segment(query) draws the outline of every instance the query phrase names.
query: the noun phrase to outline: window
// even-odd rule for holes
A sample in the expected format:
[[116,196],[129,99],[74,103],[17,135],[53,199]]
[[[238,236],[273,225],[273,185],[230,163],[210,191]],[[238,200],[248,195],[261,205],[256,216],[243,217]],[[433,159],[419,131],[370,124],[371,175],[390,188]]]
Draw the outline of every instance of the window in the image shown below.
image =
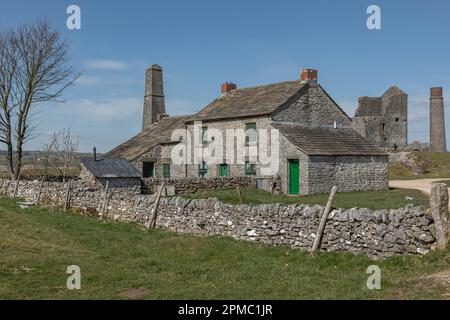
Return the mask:
[[256,123],[246,123],[245,126],[245,141],[246,145],[256,143],[257,139],[256,132]]
[[252,163],[249,163],[249,161],[246,161],[245,164],[245,175],[256,175],[256,164]]
[[147,162],[143,162],[143,177],[146,178],[150,178],[154,177],[154,162],[146,161]]
[[200,144],[205,145],[209,144],[208,143],[208,140],[207,127],[202,127],[200,131]]
[[385,129],[385,123],[382,123],[380,127],[380,134],[383,135],[384,135]]
[[395,118],[395,122],[398,123],[399,122],[399,118]]
[[207,164],[203,161],[202,163],[198,165],[198,176],[200,177],[204,177],[207,173],[208,171]]
[[164,164],[162,165],[163,173],[163,178],[170,178],[170,164]]

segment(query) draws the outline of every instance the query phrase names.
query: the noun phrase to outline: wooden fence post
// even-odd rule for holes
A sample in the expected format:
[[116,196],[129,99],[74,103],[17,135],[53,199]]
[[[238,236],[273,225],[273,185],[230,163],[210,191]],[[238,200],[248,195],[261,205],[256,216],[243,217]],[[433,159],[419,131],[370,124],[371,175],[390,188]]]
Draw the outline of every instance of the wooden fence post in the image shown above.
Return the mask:
[[240,191],[240,187],[238,185],[236,188],[240,204],[242,205],[243,204],[243,200],[242,195]]
[[67,210],[70,206],[70,194],[71,184],[71,180],[69,180],[67,184],[66,194],[65,199],[64,207],[64,211],[68,211]]
[[7,196],[9,196],[8,191],[9,193],[9,189],[11,182],[8,180],[6,183],[5,192],[5,196],[9,197]]
[[109,180],[107,180],[106,183],[105,187],[103,203],[100,216],[100,220],[103,220],[104,214],[105,214],[107,210],[108,200],[108,194],[109,184]]
[[37,205],[39,203],[42,191],[44,181],[44,177],[42,177],[42,178],[39,185],[38,193],[35,200],[35,204]]
[[20,181],[20,177],[18,177],[16,181],[13,195],[13,198],[16,198],[18,194],[19,185]]
[[321,220],[316,234],[311,252],[314,253],[320,246],[324,229],[326,224],[326,222],[330,212],[332,203],[336,194],[337,188],[337,186],[333,186],[327,203],[322,214]]
[[434,220],[434,224],[436,232],[436,244],[438,249],[445,249],[448,245],[450,233],[449,226],[449,210],[448,208],[449,202],[448,186],[443,183],[439,183],[435,182],[437,183],[432,183],[431,189],[430,204],[432,216]]
[[163,181],[159,190],[157,196],[155,203],[152,209],[151,215],[146,225],[147,229],[151,228],[149,227],[156,228],[157,212],[160,200],[161,195],[163,190],[165,186],[165,182]]

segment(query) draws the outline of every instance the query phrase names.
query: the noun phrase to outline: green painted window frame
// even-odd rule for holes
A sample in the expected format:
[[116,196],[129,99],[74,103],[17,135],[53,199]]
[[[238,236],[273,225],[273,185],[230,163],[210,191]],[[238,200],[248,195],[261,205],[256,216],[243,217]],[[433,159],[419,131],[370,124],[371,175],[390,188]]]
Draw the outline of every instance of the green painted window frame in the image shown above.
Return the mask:
[[207,174],[208,170],[208,167],[206,163],[204,162],[200,163],[202,164],[198,164],[198,175],[199,177],[203,177]]
[[256,163],[251,163],[248,161],[246,161],[245,164],[245,175],[256,176],[257,168],[257,167]]
[[[245,126],[245,144],[248,145],[254,144],[257,142],[256,123],[254,122],[252,123],[246,123]],[[250,130],[254,131],[254,135],[253,137],[248,134],[249,129]],[[251,141],[250,138],[253,138]]]
[[204,146],[208,144],[208,128],[206,127],[202,127],[200,130],[200,135],[199,140],[200,138],[200,144]]
[[168,178],[166,179],[170,178],[170,164],[162,164],[162,170],[163,178]]

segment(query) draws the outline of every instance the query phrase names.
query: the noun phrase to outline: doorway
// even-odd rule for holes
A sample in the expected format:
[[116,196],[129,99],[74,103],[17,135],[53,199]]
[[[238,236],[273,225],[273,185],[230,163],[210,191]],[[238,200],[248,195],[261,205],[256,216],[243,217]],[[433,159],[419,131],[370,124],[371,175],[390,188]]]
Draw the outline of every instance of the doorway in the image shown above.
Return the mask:
[[299,193],[299,181],[300,183],[299,175],[299,160],[288,160],[289,162],[289,194],[296,195],[300,194]]
[[154,177],[154,162],[146,161],[147,162],[143,162],[143,177],[146,178],[150,178]]
[[220,177],[227,177],[229,174],[229,168],[228,164],[220,164],[219,171]]

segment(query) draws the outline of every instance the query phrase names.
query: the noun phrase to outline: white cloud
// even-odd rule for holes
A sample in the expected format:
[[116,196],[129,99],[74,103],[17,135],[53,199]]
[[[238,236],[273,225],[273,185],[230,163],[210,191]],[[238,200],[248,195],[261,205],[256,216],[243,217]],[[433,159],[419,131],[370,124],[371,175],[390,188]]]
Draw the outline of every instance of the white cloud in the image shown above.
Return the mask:
[[105,59],[99,59],[97,60],[88,60],[84,61],[84,65],[89,68],[94,69],[101,70],[114,71],[118,71],[123,70],[127,68],[127,65],[123,62],[117,60]]
[[143,99],[132,97],[128,97],[126,98],[111,98],[106,100],[84,99],[72,100],[63,104],[59,104],[56,106],[58,112],[66,114],[74,114],[80,117],[85,118],[93,119],[101,121],[107,121],[117,119],[128,119],[136,117],[141,117]]

